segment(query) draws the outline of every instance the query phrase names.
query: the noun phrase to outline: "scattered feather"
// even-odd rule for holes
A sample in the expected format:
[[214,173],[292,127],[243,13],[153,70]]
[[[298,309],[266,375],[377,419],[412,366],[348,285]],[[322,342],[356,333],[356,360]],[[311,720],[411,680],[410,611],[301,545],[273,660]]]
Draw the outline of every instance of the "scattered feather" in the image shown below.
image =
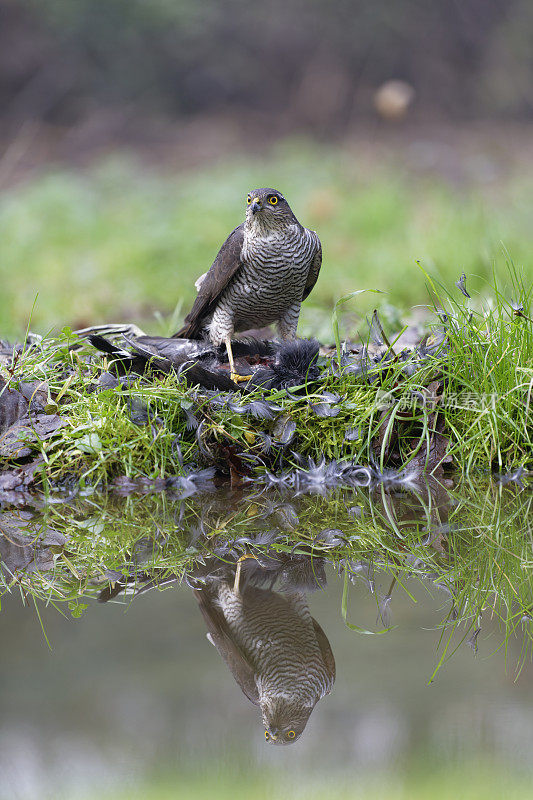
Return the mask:
[[296,431],[296,422],[287,415],[283,415],[277,419],[272,430],[272,435],[275,440],[284,445],[289,444],[293,437]]
[[361,437],[360,430],[359,426],[355,428],[347,428],[345,432],[344,439],[346,441],[358,441]]
[[468,298],[471,299],[471,297],[467,291],[466,288],[466,275],[463,271],[459,280],[455,282],[456,287],[460,290],[463,295]]
[[322,545],[330,548],[338,546],[346,543],[346,537],[342,531],[337,529],[325,529],[318,533],[313,540],[313,544],[319,543]]
[[312,410],[316,415],[316,416],[325,418],[328,417],[336,417],[340,413],[340,409],[333,407],[328,403],[321,402],[319,403],[309,403],[309,405]]
[[392,623],[391,610],[391,604],[392,598],[391,593],[383,596],[378,593],[377,598],[379,613],[379,617],[382,623],[385,628],[390,628]]
[[362,510],[361,506],[353,506],[348,509],[348,514],[352,517],[359,519],[362,517]]
[[477,627],[473,632],[471,636],[467,639],[467,643],[473,651],[474,655],[477,655],[478,651],[478,638],[481,628]]
[[509,472],[503,475],[496,475],[495,477],[497,481],[503,485],[511,483],[515,483],[523,489],[524,485],[522,481],[522,477],[524,476],[525,470],[523,466],[521,466],[516,469]]
[[186,428],[189,432],[197,429],[199,425],[199,421],[192,410],[188,407],[182,407],[186,418]]

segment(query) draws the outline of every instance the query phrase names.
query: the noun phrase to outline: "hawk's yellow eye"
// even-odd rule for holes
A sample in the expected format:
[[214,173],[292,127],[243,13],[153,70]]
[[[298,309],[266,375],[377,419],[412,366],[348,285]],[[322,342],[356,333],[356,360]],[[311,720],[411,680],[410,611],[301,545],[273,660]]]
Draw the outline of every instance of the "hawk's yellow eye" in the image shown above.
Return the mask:
[[265,739],[268,741],[270,739],[270,735],[269,735],[268,731],[265,730]]
[[251,198],[249,195],[247,198],[247,204],[250,205],[251,203]]
[[289,732],[288,730],[287,736],[290,740],[291,739],[295,738],[296,735],[294,730],[290,730]]
[[273,195],[272,195],[268,197],[270,204],[275,205],[278,203],[278,199],[277,196]]

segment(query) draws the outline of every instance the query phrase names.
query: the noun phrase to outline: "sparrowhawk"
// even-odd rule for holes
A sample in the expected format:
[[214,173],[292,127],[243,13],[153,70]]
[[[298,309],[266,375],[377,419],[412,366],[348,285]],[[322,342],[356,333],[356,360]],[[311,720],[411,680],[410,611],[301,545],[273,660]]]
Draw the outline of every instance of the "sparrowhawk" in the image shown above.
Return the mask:
[[206,334],[214,345],[226,344],[232,377],[237,380],[242,377],[235,372],[231,343],[233,333],[277,322],[282,339],[295,339],[301,303],[309,294],[317,281],[322,261],[321,243],[316,233],[302,226],[295,216],[283,195],[273,188],[261,188],[247,194],[247,208],[245,221],[234,230],[225,241],[208,272],[201,276],[196,283],[198,294],[181,330],[174,335],[178,338],[202,338]]
[[305,593],[301,591],[281,593],[248,585],[241,590],[230,579],[220,577],[208,580],[200,590],[193,590],[208,628],[208,638],[222,656],[239,686],[250,701],[261,708],[266,740],[274,744],[290,744],[300,737],[317,702],[332,689],[335,678],[335,661],[327,638],[321,627],[311,615]]

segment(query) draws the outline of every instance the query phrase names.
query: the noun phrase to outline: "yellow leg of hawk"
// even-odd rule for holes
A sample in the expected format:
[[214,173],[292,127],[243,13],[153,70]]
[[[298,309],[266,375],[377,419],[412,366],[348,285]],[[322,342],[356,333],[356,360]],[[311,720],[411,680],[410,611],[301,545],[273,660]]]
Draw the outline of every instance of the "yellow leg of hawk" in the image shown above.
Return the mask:
[[256,556],[252,554],[245,554],[238,559],[236,569],[234,584],[233,590],[235,594],[240,595],[240,578],[241,574],[242,562],[248,559],[253,559],[257,560]]
[[228,335],[225,340],[228,358],[230,366],[230,379],[236,383],[247,381],[253,376],[251,375],[241,375],[236,372],[234,360],[231,345],[231,339]]

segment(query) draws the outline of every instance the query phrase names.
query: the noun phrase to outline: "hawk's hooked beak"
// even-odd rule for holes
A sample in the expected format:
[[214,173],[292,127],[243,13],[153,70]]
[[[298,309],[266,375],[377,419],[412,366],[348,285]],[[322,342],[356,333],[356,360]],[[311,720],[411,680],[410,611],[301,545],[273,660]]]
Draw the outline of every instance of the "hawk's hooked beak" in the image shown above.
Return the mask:
[[260,211],[262,207],[259,198],[254,198],[252,202],[251,208],[252,212],[254,215],[259,211]]

